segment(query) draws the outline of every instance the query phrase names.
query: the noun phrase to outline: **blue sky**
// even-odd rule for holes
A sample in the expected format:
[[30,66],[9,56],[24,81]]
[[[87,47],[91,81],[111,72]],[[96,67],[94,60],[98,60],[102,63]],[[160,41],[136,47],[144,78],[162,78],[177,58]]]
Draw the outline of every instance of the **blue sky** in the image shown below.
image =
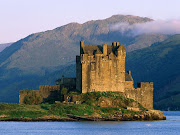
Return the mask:
[[73,22],[83,23],[89,20],[103,19],[111,16],[117,14],[133,15],[152,18],[156,20],[161,19],[161,20],[174,19],[180,19],[180,10],[179,6],[180,4],[180,0],[0,0],[0,43],[14,42],[29,35],[30,34],[43,31],[50,30],[68,23]]

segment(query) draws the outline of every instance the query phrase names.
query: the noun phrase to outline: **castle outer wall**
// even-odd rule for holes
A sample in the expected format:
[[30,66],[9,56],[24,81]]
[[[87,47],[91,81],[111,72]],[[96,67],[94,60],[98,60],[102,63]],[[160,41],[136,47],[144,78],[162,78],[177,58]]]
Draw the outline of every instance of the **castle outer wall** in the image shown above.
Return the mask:
[[135,89],[130,89],[126,88],[124,94],[125,97],[133,99],[140,103],[142,106],[148,109],[153,109],[153,83],[151,82],[142,82],[137,84],[137,88]]
[[59,100],[60,98],[60,85],[40,85],[39,88],[39,90],[20,90],[19,93],[19,104],[23,104],[25,103],[24,101],[26,97],[33,97],[34,102],[30,104],[38,104],[44,102],[50,101],[53,100],[53,101],[55,100]]

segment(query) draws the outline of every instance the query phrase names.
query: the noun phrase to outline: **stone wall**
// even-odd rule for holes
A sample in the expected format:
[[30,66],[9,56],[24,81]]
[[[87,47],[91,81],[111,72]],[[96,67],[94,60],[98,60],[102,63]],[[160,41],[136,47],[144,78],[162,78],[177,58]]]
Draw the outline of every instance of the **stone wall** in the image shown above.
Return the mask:
[[42,96],[44,102],[45,101],[46,102],[47,101],[54,100],[58,100],[60,97],[60,85],[40,85],[39,88],[40,95]]
[[60,85],[62,90],[63,87],[68,89],[70,91],[75,91],[76,89],[76,78],[69,78],[62,76],[62,78],[55,81],[56,85]]
[[[26,96],[31,97],[29,96],[40,97],[40,94],[38,90],[20,90],[19,93],[19,104],[24,104],[24,100]],[[39,99],[37,100],[41,100],[41,101],[38,102],[42,102],[43,101],[42,100],[43,99]]]
[[151,82],[141,82],[140,84],[139,82],[136,89],[125,89],[125,93],[124,93],[127,98],[131,98],[139,102],[140,104],[141,102],[141,105],[148,109],[153,109],[153,83]]
[[[46,102],[53,100],[53,101],[58,100],[60,100],[60,85],[40,85],[39,88],[39,90],[20,90],[19,93],[19,102],[20,104],[24,104],[24,98],[27,96],[33,96],[33,98],[41,98],[39,99],[33,99],[39,101],[39,103]],[[33,102],[32,104],[34,104]]]
[[133,82],[134,81],[125,81],[125,89],[134,89]]

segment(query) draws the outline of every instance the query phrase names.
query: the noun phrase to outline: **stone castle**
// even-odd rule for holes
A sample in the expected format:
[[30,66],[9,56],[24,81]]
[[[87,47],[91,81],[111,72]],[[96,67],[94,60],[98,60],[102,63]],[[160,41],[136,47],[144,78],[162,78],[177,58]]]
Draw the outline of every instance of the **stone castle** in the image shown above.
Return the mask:
[[[134,88],[134,82],[130,71],[125,72],[125,64],[126,50],[124,46],[119,44],[119,42],[113,42],[112,45],[102,44],[104,45],[85,45],[83,40],[80,43],[80,56],[76,56],[76,78],[66,78],[62,77],[62,78],[56,81],[56,84],[64,87],[65,86],[71,89],[75,89],[80,92],[84,93],[88,92],[101,91],[101,92],[106,91],[120,92],[125,96],[128,98],[131,98],[137,101],[142,104],[145,108],[149,109],[153,109],[153,83],[151,82],[142,82],[137,84],[137,88]],[[20,101],[22,101],[24,97],[20,95]],[[52,87],[54,86],[49,86],[49,91],[51,91],[51,87],[54,88]],[[41,90],[43,94],[46,91],[42,89]],[[55,90],[53,89],[52,89],[53,92]],[[47,98],[47,94],[45,94],[46,96]]]
[[76,82],[77,90],[81,91],[82,89],[82,93],[97,91],[114,91],[125,92],[125,88],[129,88],[132,89],[133,87],[133,81],[130,70],[126,74],[125,71],[125,64],[126,50],[123,45],[119,45],[119,43],[117,42],[113,42],[112,45],[102,44],[104,45],[85,45],[83,40],[80,43],[80,56],[77,56],[76,59],[77,72],[76,73],[77,80]]
[[107,91],[122,92],[123,95],[129,98],[131,98],[139,102],[145,107],[151,109],[153,109],[153,83],[151,82],[142,82],[137,84],[137,88],[135,90],[133,79],[130,71],[125,72],[125,64],[126,50],[124,46],[119,44],[119,42],[113,42],[112,45],[102,44],[104,45],[85,45],[83,40],[80,43],[80,56],[76,56],[76,88],[77,90],[82,92],[83,93],[97,91]]

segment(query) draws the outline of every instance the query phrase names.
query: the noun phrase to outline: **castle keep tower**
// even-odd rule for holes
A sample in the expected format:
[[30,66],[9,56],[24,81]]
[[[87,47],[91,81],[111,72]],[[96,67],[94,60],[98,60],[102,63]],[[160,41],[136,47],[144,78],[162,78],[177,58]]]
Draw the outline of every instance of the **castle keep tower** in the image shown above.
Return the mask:
[[122,92],[123,95],[129,98],[131,98],[137,101],[143,105],[145,107],[149,109],[153,109],[153,83],[151,82],[144,82],[138,83],[138,86],[135,90],[133,79],[131,75],[131,71],[129,71],[125,72],[125,64],[126,50],[124,46],[119,44],[119,42],[113,42],[112,45],[102,44],[104,45],[85,45],[83,40],[80,43],[80,56],[76,56],[76,90],[83,93],[89,92],[100,91],[107,91]]
[[112,45],[102,44],[104,45],[85,45],[83,40],[80,43],[80,56],[76,56],[76,75],[77,79],[76,84],[76,89],[80,91],[83,93],[97,91],[115,91],[124,92],[125,88],[125,64],[126,50],[124,46],[119,44],[119,42],[113,42]]

